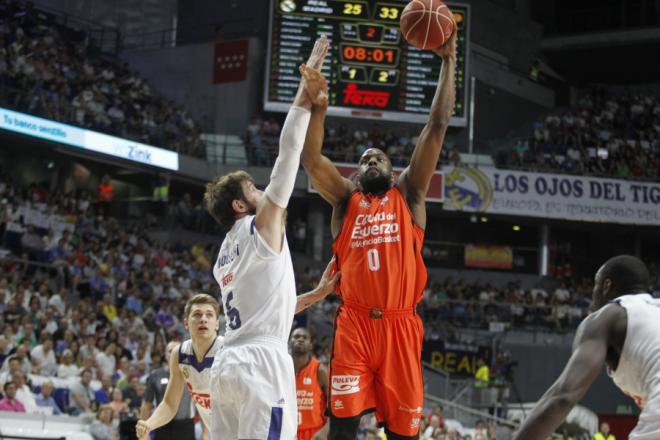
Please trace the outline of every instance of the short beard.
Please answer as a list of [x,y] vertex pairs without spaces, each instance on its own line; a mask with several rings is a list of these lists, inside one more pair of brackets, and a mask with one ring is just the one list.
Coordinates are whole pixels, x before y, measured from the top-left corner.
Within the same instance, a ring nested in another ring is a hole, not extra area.
[[391,179],[389,176],[381,174],[373,177],[370,177],[365,174],[360,178],[360,184],[364,193],[377,194],[375,195],[381,194],[385,192],[390,189],[391,183]]

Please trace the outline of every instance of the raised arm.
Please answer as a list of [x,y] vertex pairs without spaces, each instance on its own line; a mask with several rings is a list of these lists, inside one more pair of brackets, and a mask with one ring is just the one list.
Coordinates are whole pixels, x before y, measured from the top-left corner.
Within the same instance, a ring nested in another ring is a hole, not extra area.
[[399,176],[397,184],[402,191],[407,200],[415,221],[420,227],[425,228],[426,222],[425,199],[432,177],[435,172],[449,122],[455,108],[455,78],[456,56],[456,33],[455,31],[446,44],[435,52],[442,57],[442,65],[439,80],[431,107],[428,120],[420,135],[412,155],[409,166]]
[[606,359],[610,336],[617,321],[625,318],[625,310],[617,305],[610,305],[586,318],[578,329],[573,346],[573,352],[562,374],[541,398],[514,438],[515,440],[544,439],[552,435],[559,426],[565,419],[572,408],[584,395],[598,375],[602,368]]
[[136,433],[138,438],[142,440],[147,439],[150,432],[170,422],[176,414],[184,391],[184,378],[178,366],[178,356],[179,346],[177,345],[172,351],[169,363],[169,380],[162,400],[153,413],[147,420],[138,420],[136,427]]
[[334,207],[338,207],[347,199],[354,188],[354,184],[350,180],[343,177],[329,158],[322,154],[322,148],[324,137],[324,127],[327,105],[317,105],[312,107],[311,118],[304,145],[302,156],[302,163],[305,170],[309,177],[314,188],[320,193],[321,197]]
[[301,66],[300,71],[303,76],[300,87],[283,125],[280,137],[279,152],[270,177],[270,182],[256,208],[256,227],[261,236],[274,251],[280,252],[282,247],[284,231],[284,214],[295,185],[295,181],[300,161],[300,155],[309,123],[312,103],[327,100],[327,84],[324,78],[314,67],[322,65],[322,61],[327,53],[328,47],[328,40],[323,37],[317,40],[307,64]]

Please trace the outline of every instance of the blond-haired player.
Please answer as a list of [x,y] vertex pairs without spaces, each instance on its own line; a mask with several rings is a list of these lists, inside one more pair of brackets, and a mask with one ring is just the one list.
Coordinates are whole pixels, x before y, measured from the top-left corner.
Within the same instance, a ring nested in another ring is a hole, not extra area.
[[202,420],[206,432],[210,426],[211,405],[210,394],[210,371],[216,351],[222,346],[223,337],[217,334],[219,326],[219,304],[217,300],[208,294],[199,293],[193,296],[186,304],[184,311],[184,325],[191,337],[173,349],[169,362],[169,379],[162,402],[158,405],[153,414],[146,420],[139,420],[136,426],[136,432],[139,439],[147,438],[151,431],[164,425],[171,421],[176,414],[185,388],[190,392],[193,401]]

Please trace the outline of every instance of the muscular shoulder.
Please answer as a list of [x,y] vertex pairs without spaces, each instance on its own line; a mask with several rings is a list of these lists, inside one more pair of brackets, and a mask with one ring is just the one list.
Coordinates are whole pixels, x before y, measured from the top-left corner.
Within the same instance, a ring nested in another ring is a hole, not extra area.
[[585,339],[598,338],[602,338],[607,341],[618,335],[623,329],[624,333],[627,323],[627,315],[625,309],[616,303],[612,303],[605,306],[599,310],[590,314],[579,326],[576,335],[575,344]]

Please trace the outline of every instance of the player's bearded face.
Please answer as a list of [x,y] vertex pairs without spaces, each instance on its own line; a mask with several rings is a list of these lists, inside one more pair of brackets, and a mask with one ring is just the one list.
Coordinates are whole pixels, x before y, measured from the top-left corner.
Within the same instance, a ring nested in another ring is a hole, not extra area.
[[392,168],[388,158],[382,151],[374,148],[366,151],[360,159],[359,164],[359,168],[358,181],[364,193],[381,194],[385,192],[391,187],[392,181]]

